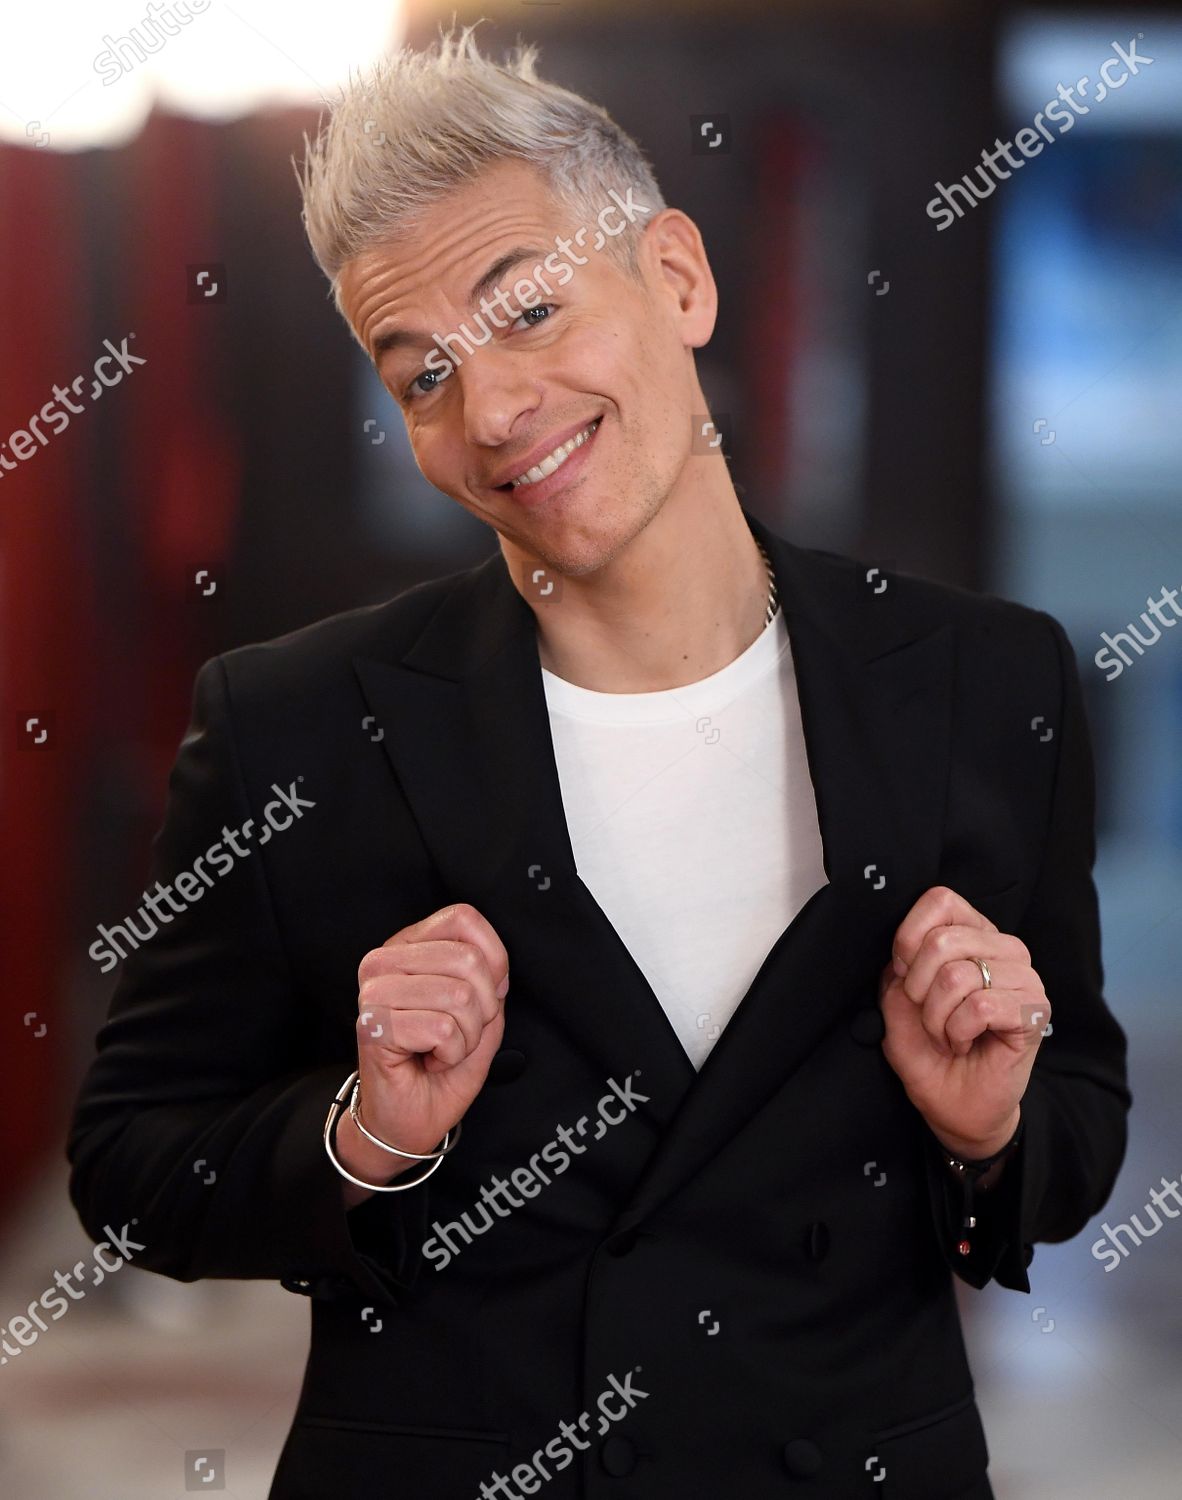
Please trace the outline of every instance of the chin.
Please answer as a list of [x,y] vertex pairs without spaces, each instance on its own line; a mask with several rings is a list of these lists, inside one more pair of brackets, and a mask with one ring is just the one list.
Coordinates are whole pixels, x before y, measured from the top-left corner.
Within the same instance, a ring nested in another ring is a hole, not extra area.
[[606,519],[599,515],[599,524],[589,531],[576,525],[547,536],[544,526],[538,539],[538,552],[557,570],[570,577],[581,577],[595,573],[611,562],[629,543],[642,528],[643,522],[638,518]]
[[506,530],[496,527],[503,539],[528,558],[537,558],[565,577],[576,578],[592,575],[610,563],[645,529],[660,506],[645,505],[639,497],[615,507],[600,494],[575,493],[563,504],[564,497],[558,496],[555,503],[527,516],[505,515]]

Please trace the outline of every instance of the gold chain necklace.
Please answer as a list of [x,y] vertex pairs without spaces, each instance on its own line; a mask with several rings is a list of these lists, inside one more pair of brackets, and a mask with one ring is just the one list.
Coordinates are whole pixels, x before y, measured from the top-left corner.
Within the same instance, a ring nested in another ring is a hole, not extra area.
[[767,570],[769,581],[769,590],[766,614],[765,625],[770,624],[774,618],[779,607],[777,583],[770,559],[763,545],[756,538],[756,544],[764,561]]

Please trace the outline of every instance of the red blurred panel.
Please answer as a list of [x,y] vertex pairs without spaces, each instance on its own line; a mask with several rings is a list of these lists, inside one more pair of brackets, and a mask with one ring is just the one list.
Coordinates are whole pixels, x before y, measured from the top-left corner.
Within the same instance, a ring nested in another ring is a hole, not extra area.
[[[4,1039],[5,1108],[0,1113],[0,1215],[37,1167],[37,1152],[58,1139],[57,1123],[66,1102],[62,1064],[68,1038],[61,1005],[71,950],[66,930],[73,873],[72,840],[80,772],[91,740],[96,660],[91,648],[94,600],[83,560],[86,552],[84,497],[91,460],[95,412],[85,405],[59,433],[42,410],[59,387],[89,370],[98,352],[88,347],[88,311],[77,213],[80,158],[31,148],[0,149],[0,300],[4,309],[4,353],[0,373],[0,442],[39,417],[46,441],[0,480],[0,850],[0,1034]],[[30,716],[43,722],[26,733]]]

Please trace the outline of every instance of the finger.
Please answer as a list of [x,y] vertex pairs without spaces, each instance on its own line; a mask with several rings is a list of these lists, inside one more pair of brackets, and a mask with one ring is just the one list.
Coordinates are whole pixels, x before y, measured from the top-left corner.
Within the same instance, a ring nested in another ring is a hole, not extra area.
[[[986,961],[992,974],[994,965],[1003,961],[1028,966],[1030,954],[1018,937],[1001,933],[995,928],[988,932],[971,925],[958,924],[932,927],[926,934],[903,979],[904,988],[912,1000],[923,1001],[942,966],[979,957]],[[983,978],[979,969],[972,964],[978,983],[983,985]]]
[[483,953],[496,989],[508,975],[509,959],[507,951],[491,924],[470,903],[460,902],[441,909],[395,934],[384,946],[393,946],[400,942],[415,942],[442,939],[451,939],[474,944]]
[[961,896],[946,886],[935,886],[925,891],[911,908],[897,929],[892,947],[893,955],[909,966],[913,961],[927,933],[934,927],[950,924],[960,924],[996,931],[995,924],[974,908]]
[[[477,1045],[486,1024],[478,992],[467,980],[433,974],[407,975],[402,974],[365,980],[358,993],[359,1025],[369,1040],[380,1045],[387,1045],[391,1034],[396,1034],[398,1015],[408,1012],[438,1011],[447,1014],[459,1026],[469,1051]],[[498,1005],[494,1002],[494,1017]]]
[[976,1039],[988,1031],[998,1034],[1020,1052],[1041,1044],[1043,1027],[1028,1020],[1031,1008],[1029,990],[995,987],[986,991],[979,988],[966,996],[947,1016],[944,1025],[944,1035],[956,1056],[963,1056],[971,1049]]
[[986,990],[979,966],[967,959],[949,961],[940,968],[918,1007],[924,1027],[934,1042],[951,1044],[950,1018],[968,999],[1009,997],[1005,1008],[1000,1010],[991,1003],[985,1009],[990,1018],[997,1016],[996,1024],[983,1024],[973,1036],[986,1029],[1020,1029],[1023,1021],[1015,996],[1025,1002],[1040,998],[1031,994],[1029,967],[1015,961],[997,960],[989,963],[991,984]]
[[451,939],[390,943],[366,953],[358,968],[359,996],[368,984],[396,975],[424,974],[449,977],[469,983],[478,998],[483,1022],[493,1020],[501,1003],[496,993],[496,983],[482,950],[473,943]]
[[[456,1066],[473,1050],[456,1018],[446,1010],[391,1010],[383,1019],[384,1033],[378,1041],[382,1051],[404,1061],[414,1056],[429,1054],[448,1067]],[[359,1015],[357,1031],[359,1049],[374,1045],[374,1039],[368,1036],[365,1023]]]
[[912,1059],[925,1056],[932,1048],[944,1058],[950,1058],[952,1054],[948,1044],[930,1037],[924,1026],[922,1011],[907,998],[896,976],[890,975],[882,990],[880,1005],[886,1027],[885,1048],[889,1059],[893,1056]]

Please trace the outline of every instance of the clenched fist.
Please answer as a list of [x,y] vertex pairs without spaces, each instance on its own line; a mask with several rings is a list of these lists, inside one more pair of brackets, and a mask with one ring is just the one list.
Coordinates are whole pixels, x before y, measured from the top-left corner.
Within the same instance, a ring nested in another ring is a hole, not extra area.
[[[401,930],[363,958],[358,969],[358,1042],[361,1120],[373,1135],[406,1151],[421,1154],[433,1152],[448,1131],[459,1122],[482,1087],[505,1030],[503,1004],[508,988],[508,953],[490,923],[470,904],[457,902]],[[345,1110],[336,1131],[337,1153],[350,1174],[380,1186],[419,1163],[389,1154],[365,1139]],[[371,1194],[345,1181],[345,1201],[350,1208]]]
[[[955,1155],[982,1159],[997,1152],[1014,1134],[1021,1116],[1020,1105],[1052,1007],[1028,950],[1020,938],[1005,933],[948,887],[931,887],[914,904],[895,933],[892,959],[880,976],[880,1003],[885,1023],[884,1054],[933,1133]],[[988,991],[975,958],[985,959],[991,972]]]

